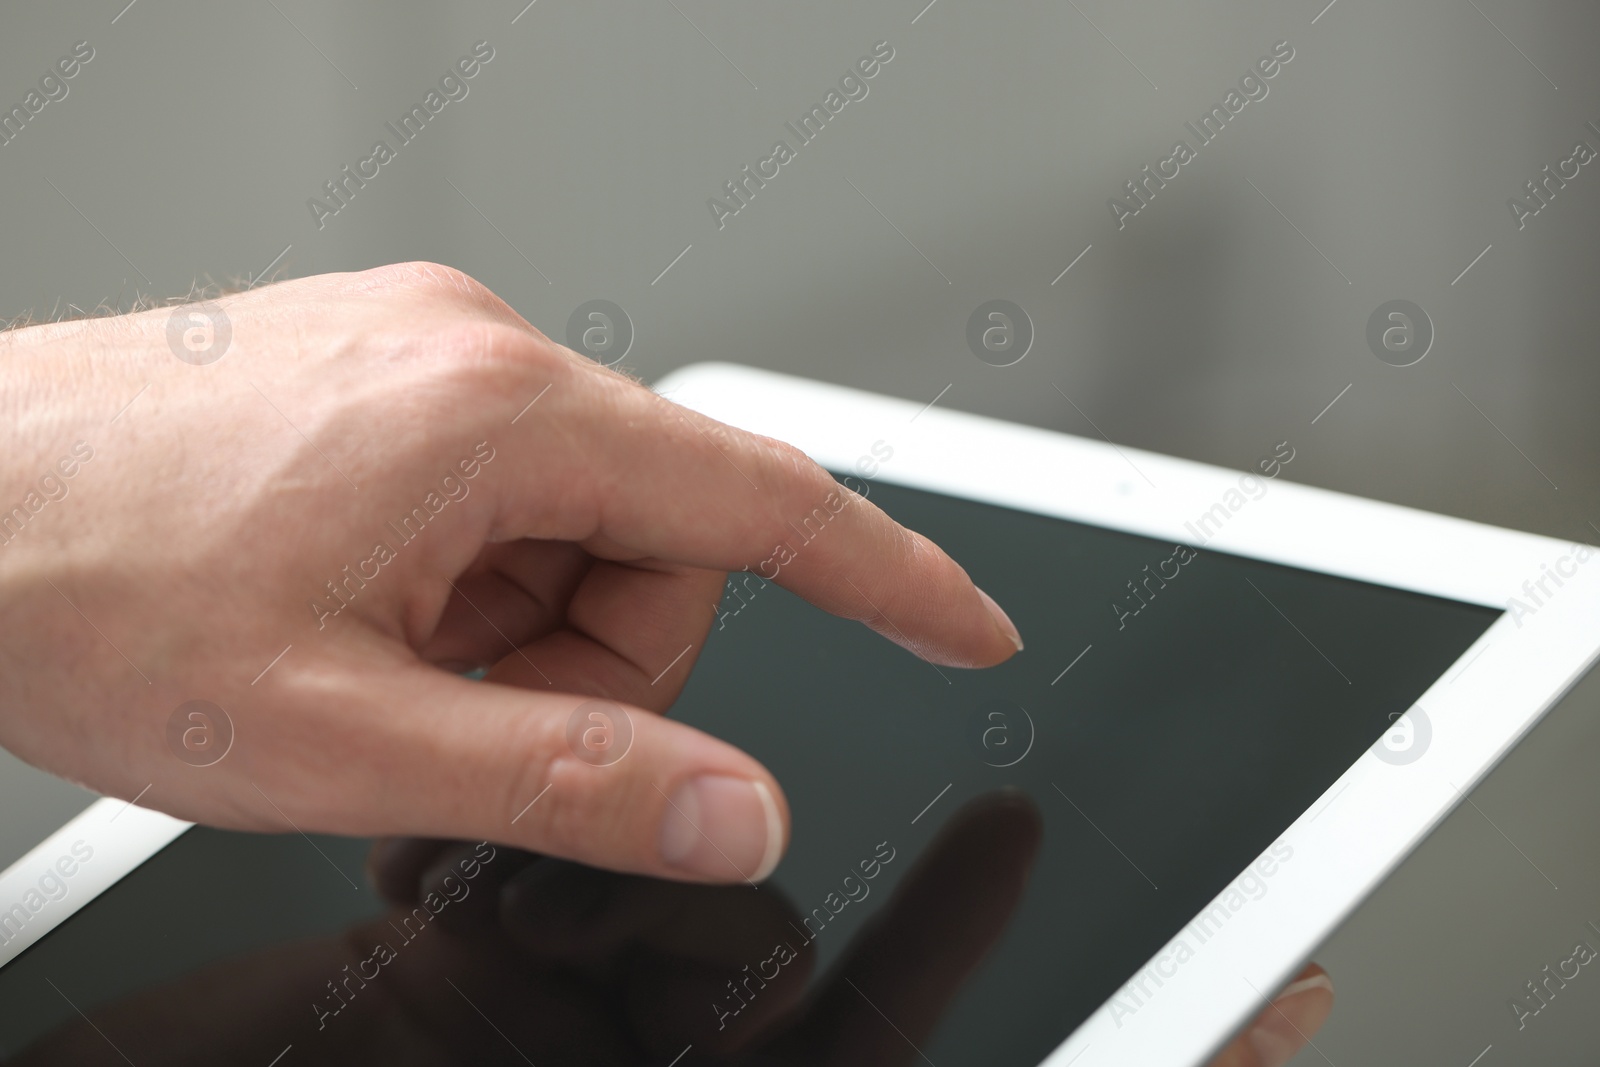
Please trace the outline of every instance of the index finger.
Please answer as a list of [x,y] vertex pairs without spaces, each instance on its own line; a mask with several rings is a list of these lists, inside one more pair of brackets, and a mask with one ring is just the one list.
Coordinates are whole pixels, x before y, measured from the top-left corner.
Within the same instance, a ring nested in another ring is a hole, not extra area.
[[[832,614],[860,621],[928,661],[949,666],[980,667],[1001,663],[1023,647],[1014,625],[958,564],[927,538],[903,527],[792,446],[717,422],[658,396],[637,383],[560,348],[566,358],[536,360],[524,388],[543,391],[536,418],[519,418],[506,443],[516,472],[500,484],[494,536],[550,538],[582,542],[594,555],[616,559],[652,557],[709,569],[751,573],[734,577],[748,585],[775,582]],[[504,400],[509,410],[521,399],[514,395]]]

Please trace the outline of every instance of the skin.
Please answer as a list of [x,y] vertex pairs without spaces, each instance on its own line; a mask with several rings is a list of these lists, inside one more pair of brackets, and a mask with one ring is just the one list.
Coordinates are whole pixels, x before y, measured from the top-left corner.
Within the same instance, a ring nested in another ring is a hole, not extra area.
[[[820,608],[862,622],[938,665],[984,668],[1009,658],[1018,645],[963,570],[937,547],[847,491],[796,449],[698,416],[547,339],[479,283],[443,266],[412,264],[291,281],[219,300],[233,330],[226,357],[203,367],[176,359],[166,340],[169,310],[28,328],[0,337],[0,485],[32,485],[81,439],[95,454],[0,552],[0,743],[25,760],[110,796],[225,828],[485,839],[620,871],[691,880],[736,881],[756,874],[762,850],[689,868],[664,860],[662,826],[678,787],[701,773],[763,784],[775,802],[781,853],[789,823],[781,787],[762,765],[736,748],[662,716],[679,692],[710,627],[726,572],[767,560],[796,522],[837,492],[845,507],[776,579]],[[333,618],[309,606],[380,540],[399,542],[386,523],[406,514],[486,443],[494,458]],[[569,715],[594,696],[623,705],[635,735],[626,759],[600,768],[578,760],[566,737]],[[224,708],[237,738],[221,762],[198,769],[173,756],[166,729],[175,708],[199,698]],[[460,679],[457,669],[489,666],[491,685]]]
[[[780,568],[777,584],[942,666],[979,668],[1001,663],[1022,647],[1014,625],[945,552],[847,491],[795,448],[691,413],[548,339],[472,278],[437,264],[408,264],[295,280],[219,299],[233,331],[224,358],[200,367],[177,357],[168,337],[169,310],[24,328],[0,336],[0,509],[9,509],[49,474],[67,493],[38,507],[0,550],[0,744],[27,761],[100,792],[193,821],[235,829],[484,840],[627,874],[713,884],[761,877],[787,844],[789,818],[781,787],[760,763],[728,744],[665,718],[707,636],[726,573],[769,560],[800,518],[842,500],[825,533]],[[691,818],[715,849],[673,858],[665,844],[680,788],[709,774],[771,801]],[[620,707],[634,734],[626,758],[598,768],[579,758],[567,731],[575,709],[597,697]],[[168,725],[178,707],[196,699],[224,708],[234,733],[225,758],[201,768],[177,757]],[[466,494],[439,507],[415,541],[401,545],[388,524],[423,504],[449,474]],[[380,539],[397,552],[342,605],[326,588],[369,557]],[[1314,989],[1286,1008],[1309,1034],[1332,1002]],[[1247,1047],[1218,1065],[1266,1067]],[[457,676],[484,667],[491,685]],[[82,441],[71,477],[61,462]]]

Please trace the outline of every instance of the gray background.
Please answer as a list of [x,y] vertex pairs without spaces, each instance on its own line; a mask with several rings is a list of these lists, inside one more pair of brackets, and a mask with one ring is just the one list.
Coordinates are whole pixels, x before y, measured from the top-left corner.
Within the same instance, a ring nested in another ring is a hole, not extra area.
[[[0,19],[0,103],[9,108],[80,39],[97,55],[0,155],[0,316],[184,295],[195,281],[240,281],[266,269],[294,276],[428,258],[470,271],[558,340],[579,303],[605,297],[627,309],[638,335],[626,365],[647,379],[704,358],[746,362],[918,399],[1241,468],[1290,440],[1290,479],[1570,539],[1600,537],[1600,464],[1595,464],[1595,243],[1600,167],[1592,163],[1520,232],[1505,202],[1600,123],[1600,11],[1580,2],[1476,0],[1148,3],[882,0],[784,5],[716,0],[323,5],[304,0],[235,6],[116,0],[9,8]],[[1541,966],[1566,958],[1588,919],[1600,923],[1596,682],[1577,690],[1403,868],[1317,955],[1336,976],[1341,1002],[1323,1037],[1297,1062],[1470,1064],[1555,1064],[1592,1062],[1600,979],[1586,971],[1519,1034],[1506,1002]],[[1297,55],[1212,145],[1119,232],[1106,200],[1171,146],[1256,60],[1285,38]],[[897,50],[869,88],[720,231],[705,204],[744,163],[752,164],[879,39]],[[496,51],[469,89],[319,231],[305,201],[356,160],[480,38]],[[13,856],[87,796],[8,762],[0,767],[0,856]],[[1379,362],[1364,343],[1367,316],[1396,297],[1420,303],[1438,330],[1426,359],[1401,370]],[[1038,337],[1022,363],[994,369],[967,351],[966,317],[993,297],[1025,307]]]

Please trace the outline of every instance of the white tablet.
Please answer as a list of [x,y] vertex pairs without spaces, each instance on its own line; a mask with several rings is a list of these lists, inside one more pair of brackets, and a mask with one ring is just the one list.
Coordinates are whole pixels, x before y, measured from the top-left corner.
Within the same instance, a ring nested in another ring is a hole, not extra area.
[[[803,1046],[814,1063],[982,1063],[987,1066],[1202,1065],[1582,674],[1600,652],[1600,572],[1595,549],[1294,485],[1295,441],[1263,441],[1255,467],[1239,472],[738,366],[707,364],[674,373],[657,388],[679,404],[800,446],[852,488],[946,548],[1020,625],[1027,649],[987,672],[937,668],[770,585],[781,560],[827,534],[828,508],[793,519],[794,538],[730,580],[693,679],[672,714],[745,747],[778,775],[794,811],[792,848],[768,884],[673,907],[675,930],[690,954],[748,936],[765,946],[594,992],[596,1019],[625,1003],[610,1032],[576,1041],[635,1043],[642,1063],[720,1063],[733,1036],[761,1063]],[[101,801],[0,875],[0,1002],[26,1009],[0,1014],[0,1060],[62,1063],[103,1042],[138,1063],[208,1039],[268,1062],[386,1062],[380,1042],[363,1043],[361,1012],[383,1002],[440,1048],[484,1048],[476,1062],[544,1062],[591,1006],[573,1004],[635,957],[617,954],[551,978],[555,1007],[495,1000],[505,939],[406,940],[359,873],[364,843],[202,831],[123,802]],[[380,920],[397,931],[399,963],[354,987],[336,964]],[[473,892],[505,880],[550,883],[549,860],[503,857]],[[809,991],[783,1013],[771,988],[793,960]],[[637,889],[585,895],[647,912]],[[207,1017],[200,1033],[161,1021]]]
[[[1046,811],[1046,858],[1061,826],[1060,883],[1037,885],[1057,873],[1041,861],[1021,914],[1067,912],[1067,919],[1015,933],[1046,939],[1027,981],[1094,995],[1041,998],[1061,1006],[1061,1041],[1040,1061],[1055,1066],[1200,1064],[1256,1013],[1337,926],[1594,663],[1600,642],[1600,550],[1292,483],[1295,441],[1262,441],[1259,465],[1241,472],[745,367],[708,363],[674,373],[657,387],[668,398],[728,423],[793,443],[896,513],[884,485],[927,493],[915,512],[951,499],[982,504],[961,544],[903,514],[944,544],[1011,613],[1028,641],[997,701],[970,724],[994,751],[946,774],[954,791],[986,779],[1023,784]],[[1030,537],[992,520],[1027,515]],[[924,780],[928,799],[946,784],[931,769]],[[1074,880],[1103,879],[1103,895]]]

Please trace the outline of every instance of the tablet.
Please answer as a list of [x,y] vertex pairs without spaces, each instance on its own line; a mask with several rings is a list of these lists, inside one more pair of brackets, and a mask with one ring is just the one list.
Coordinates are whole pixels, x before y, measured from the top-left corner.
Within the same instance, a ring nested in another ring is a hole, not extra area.
[[[1295,441],[1262,441],[1259,462],[1238,472],[748,368],[707,363],[661,381],[662,395],[726,422],[798,444],[854,491],[944,546],[1016,620],[1028,645],[1007,665],[978,672],[936,667],[784,593],[770,579],[828,527],[829,509],[794,517],[792,539],[729,580],[701,660],[673,715],[746,748],[782,781],[794,815],[791,851],[759,889],[651,886],[502,850],[455,875],[463,899],[503,884],[576,884],[606,920],[538,926],[568,912],[535,893],[511,964],[503,938],[411,931],[378,903],[360,874],[365,842],[199,830],[119,801],[100,801],[0,876],[0,1057],[9,1063],[160,1061],[184,1018],[209,1020],[182,1041],[216,1041],[227,1062],[390,1062],[380,1041],[362,1041],[362,1012],[380,1001],[462,1062],[731,1063],[730,1034],[753,1062],[1198,1065],[1219,1049],[1592,663],[1600,649],[1600,571],[1594,549],[1295,485]],[[673,935],[695,964],[637,966],[638,941],[584,947],[584,969],[541,971],[578,927],[644,924],[670,893]],[[350,984],[364,932],[381,921],[395,931],[396,969]],[[505,967],[550,979],[532,1001],[503,999]],[[694,953],[734,942],[742,947],[709,961]]]

